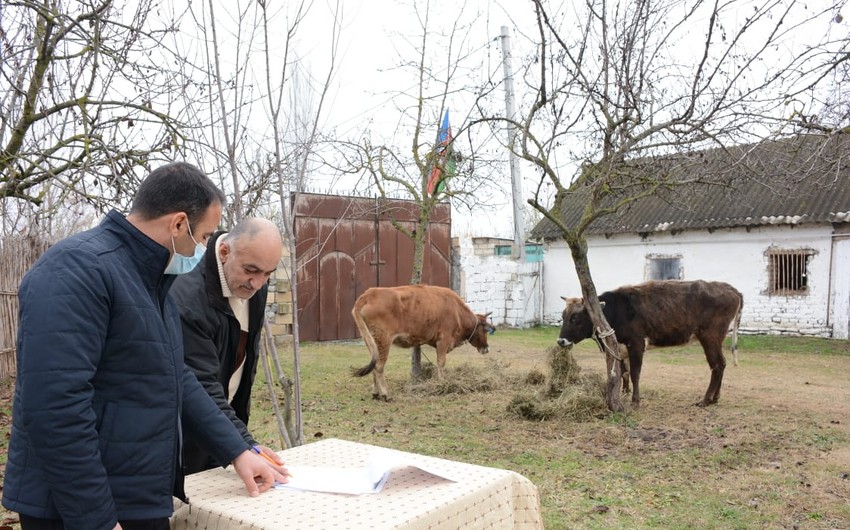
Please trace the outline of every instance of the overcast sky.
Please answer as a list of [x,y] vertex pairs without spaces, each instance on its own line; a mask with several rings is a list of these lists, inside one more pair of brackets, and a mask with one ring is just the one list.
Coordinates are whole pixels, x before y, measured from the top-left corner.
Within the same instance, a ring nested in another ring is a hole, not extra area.
[[[391,103],[392,91],[413,91],[417,80],[411,71],[393,70],[407,50],[404,38],[415,41],[421,33],[411,2],[389,0],[344,0],[344,7],[342,40],[344,53],[340,58],[333,105],[328,114],[328,125],[334,127],[340,136],[359,131],[371,119],[372,134],[409,143],[409,129],[398,128],[398,114]],[[448,0],[430,0],[432,19],[429,25],[431,30],[450,30],[453,18],[466,17],[471,27],[468,37],[470,49],[480,45],[481,69],[498,70],[497,77],[501,80],[501,48],[498,38],[501,26],[509,27],[515,70],[524,54],[534,52],[533,43],[536,32],[532,2],[528,0],[510,0],[501,2],[485,0],[469,0],[461,11],[461,2]],[[502,191],[492,199],[497,208],[489,212],[480,212],[472,217],[462,212],[453,212],[454,234],[491,235],[512,238],[512,210],[510,204],[510,181],[506,166],[505,178],[493,184]],[[827,31],[847,39],[848,21],[825,21],[823,28],[817,31],[790,31],[774,50],[777,62],[804,44],[815,44]],[[316,57],[322,46],[321,20],[329,14],[325,3],[316,3],[311,22],[319,25],[306,34],[304,44],[311,49],[310,57]],[[733,2],[738,12],[725,21],[724,26],[731,33],[750,16],[758,2],[747,0]],[[452,122],[455,128],[468,110],[469,103],[461,99],[447,103],[452,110]],[[797,14],[831,5],[830,0],[810,0],[796,5]],[[526,199],[535,185],[533,168],[523,167]],[[688,43],[683,42],[679,53],[690,53]],[[522,90],[522,83],[518,78],[515,84],[518,92]],[[784,27],[793,26],[793,14]],[[569,11],[571,5],[568,1],[561,8]],[[425,2],[419,1],[416,6],[424,10]],[[311,59],[314,68],[322,64]],[[521,101],[523,95],[518,93],[517,98]]]
[[[339,137],[355,137],[367,128],[374,141],[400,144],[409,149],[411,132],[409,123],[400,122],[400,114],[394,106],[405,103],[392,100],[397,92],[414,93],[417,87],[416,72],[398,67],[404,58],[415,59],[410,52],[421,37],[421,27],[411,3],[404,0],[345,0],[338,71],[334,83],[334,92],[324,125],[327,130],[333,128]],[[531,1],[509,0],[515,13],[508,15],[498,2],[486,0],[469,0],[463,6],[456,0],[430,0],[431,16],[429,27],[431,31],[450,31],[455,18],[461,17],[461,24],[471,27],[465,37],[468,47],[479,50],[483,68],[497,71],[500,80],[502,52],[499,37],[501,25],[508,26],[513,34],[516,30],[515,20],[528,26],[531,20],[532,5]],[[479,211],[473,216],[462,210],[453,210],[453,235],[469,234],[512,238],[511,185],[506,164],[503,179],[493,182],[493,196],[488,199],[491,207],[488,211]],[[331,12],[325,2],[315,4],[305,27],[310,30],[299,32],[298,47],[300,53],[304,53],[315,76],[321,76],[325,70],[328,53],[327,31]],[[455,131],[470,110],[468,102],[456,98],[449,100],[452,126]],[[343,193],[351,181],[335,183],[334,187]],[[433,133],[437,132],[439,118],[435,116]],[[418,9],[425,10],[425,1],[417,3]]]
[[[395,96],[400,92],[414,93],[418,84],[415,71],[397,68],[402,59],[415,60],[415,49],[422,31],[412,2],[405,0],[342,0],[342,28],[337,69],[322,127],[339,138],[355,140],[367,132],[375,143],[390,143],[409,148],[412,133],[410,123],[403,123],[397,106],[404,106],[403,98]],[[517,71],[523,55],[533,52],[536,32],[532,2],[528,0],[470,0],[464,3],[457,0],[431,0],[429,30],[450,32],[453,23],[458,19],[470,28],[464,34],[467,48],[476,52],[477,67],[500,81],[502,52],[499,40],[500,26],[507,26],[510,32],[514,66]],[[511,184],[506,164],[503,177],[492,182],[491,211],[478,211],[473,217],[458,209],[453,211],[453,235],[495,236],[512,238]],[[316,78],[324,80],[328,63],[333,0],[320,0],[315,3],[296,36],[296,51]],[[471,103],[457,96],[448,101],[455,131],[470,110]],[[353,189],[362,190],[364,185],[350,181],[316,182],[317,190],[345,194]],[[803,42],[823,36],[810,32],[789,34],[777,52],[781,56]],[[748,16],[756,2],[739,0],[740,20],[727,22],[730,29]],[[522,167],[526,199],[535,183],[534,173],[530,167]],[[824,27],[824,31],[842,32],[846,39],[847,20]],[[812,0],[800,3],[801,10],[829,4],[829,0]],[[427,0],[420,0],[414,5],[424,13]],[[518,102],[522,100],[522,83],[517,78]],[[440,118],[434,115],[434,135]],[[561,8],[570,9],[571,3],[565,2]],[[686,44],[680,51],[687,54]]]

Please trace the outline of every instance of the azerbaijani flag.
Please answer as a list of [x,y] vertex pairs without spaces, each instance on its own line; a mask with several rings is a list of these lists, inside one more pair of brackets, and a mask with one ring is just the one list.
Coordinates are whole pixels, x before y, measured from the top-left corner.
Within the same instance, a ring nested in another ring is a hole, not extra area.
[[452,134],[449,122],[449,110],[446,109],[441,127],[439,133],[438,143],[435,150],[435,163],[430,175],[428,182],[428,193],[432,195],[443,191],[446,180],[454,175],[456,162],[452,154]]

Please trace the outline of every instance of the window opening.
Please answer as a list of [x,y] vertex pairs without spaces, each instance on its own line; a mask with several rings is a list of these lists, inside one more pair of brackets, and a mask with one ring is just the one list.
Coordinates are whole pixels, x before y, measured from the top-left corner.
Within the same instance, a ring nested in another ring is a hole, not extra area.
[[651,256],[648,260],[648,280],[676,280],[681,279],[681,258],[677,257],[667,257],[661,258]]
[[769,284],[768,295],[787,295],[804,294],[808,292],[808,263],[814,251],[806,249],[807,250],[771,250],[767,252]]

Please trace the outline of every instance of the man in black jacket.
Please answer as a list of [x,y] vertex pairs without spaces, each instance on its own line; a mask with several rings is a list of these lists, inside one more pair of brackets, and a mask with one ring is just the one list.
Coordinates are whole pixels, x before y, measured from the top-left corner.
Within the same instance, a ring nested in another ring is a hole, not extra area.
[[[242,434],[245,441],[277,462],[282,463],[274,451],[257,443],[247,428],[249,418],[251,391],[258,364],[261,332],[263,327],[268,289],[268,279],[278,266],[282,253],[282,242],[279,230],[272,222],[259,218],[243,219],[230,233],[217,233],[210,239],[203,263],[190,273],[183,275],[176,280],[171,291],[178,305],[182,324],[186,365],[193,371],[205,389]],[[223,465],[200,447],[198,441],[188,436],[184,444],[184,470],[188,474]]]
[[17,372],[12,425],[2,493],[3,506],[19,513],[23,530],[168,530],[174,491],[183,499],[182,475],[177,469],[182,434],[191,434],[223,462],[231,462],[251,495],[270,489],[276,480],[285,481],[285,476],[256,455],[184,365],[178,312],[168,292],[176,275],[192,269],[220,220],[225,197],[202,171],[186,163],[171,163],[156,169],[141,183],[128,216],[111,210],[99,226],[67,238],[52,246],[27,273],[20,285],[20,320],[17,338]]

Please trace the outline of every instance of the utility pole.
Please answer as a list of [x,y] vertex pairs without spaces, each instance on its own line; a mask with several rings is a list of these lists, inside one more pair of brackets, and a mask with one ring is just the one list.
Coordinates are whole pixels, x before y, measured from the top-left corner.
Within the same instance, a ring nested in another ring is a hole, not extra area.
[[[519,160],[514,151],[517,134],[516,128],[512,125],[508,125],[508,135],[509,161],[512,185],[514,238],[514,257],[520,261],[524,261],[525,256],[524,237],[525,232],[522,213],[523,199]],[[508,30],[508,26],[501,26],[501,41],[503,53],[503,64],[506,112],[506,116],[510,121],[515,121],[515,108],[513,84],[513,74],[511,64],[511,53]]]

